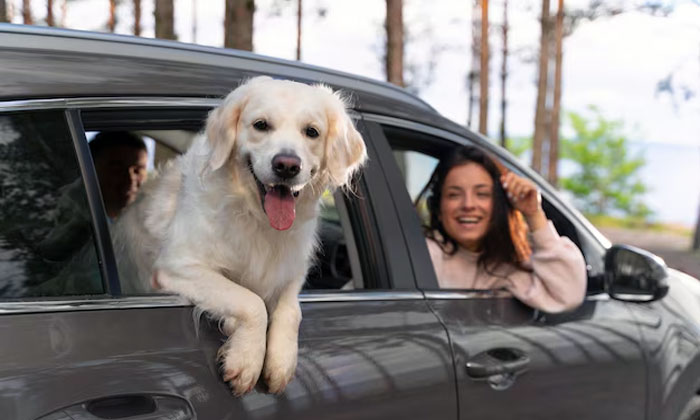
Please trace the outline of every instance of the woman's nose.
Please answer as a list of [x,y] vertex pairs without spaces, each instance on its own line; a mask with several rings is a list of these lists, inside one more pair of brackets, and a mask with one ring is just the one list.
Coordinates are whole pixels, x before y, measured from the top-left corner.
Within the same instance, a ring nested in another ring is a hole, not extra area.
[[472,194],[468,193],[463,196],[462,205],[462,207],[469,209],[469,208],[473,208],[475,204],[475,198]]

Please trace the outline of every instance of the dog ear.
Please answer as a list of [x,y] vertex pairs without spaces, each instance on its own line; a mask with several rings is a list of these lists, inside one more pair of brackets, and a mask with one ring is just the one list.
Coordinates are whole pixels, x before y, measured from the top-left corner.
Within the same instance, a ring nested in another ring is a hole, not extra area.
[[224,100],[220,106],[211,111],[207,119],[205,131],[206,135],[211,151],[209,162],[210,169],[214,171],[222,167],[227,161],[234,148],[237,131],[238,122],[241,112],[244,107],[252,88],[258,84],[272,79],[267,76],[260,76],[246,81],[230,93]]
[[336,103],[332,105],[329,114],[329,131],[325,148],[325,154],[326,168],[331,186],[336,187],[343,187],[347,186],[355,172],[363,165],[367,158],[367,151],[362,137],[355,127],[350,117],[346,111],[345,101],[336,93],[333,94]]

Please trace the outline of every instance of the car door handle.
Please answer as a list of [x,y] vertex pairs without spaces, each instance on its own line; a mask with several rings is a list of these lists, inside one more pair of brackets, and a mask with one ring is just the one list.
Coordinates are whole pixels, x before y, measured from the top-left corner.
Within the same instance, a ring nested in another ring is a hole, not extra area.
[[513,377],[526,371],[531,359],[524,351],[514,348],[494,348],[478,354],[467,361],[466,366],[468,376],[474,379],[487,379],[499,376],[506,376]]
[[41,417],[36,420],[94,420],[113,419],[146,420],[170,419],[187,420],[195,419],[192,410],[188,402],[180,397],[164,395],[144,395],[120,395],[96,399],[70,406]]

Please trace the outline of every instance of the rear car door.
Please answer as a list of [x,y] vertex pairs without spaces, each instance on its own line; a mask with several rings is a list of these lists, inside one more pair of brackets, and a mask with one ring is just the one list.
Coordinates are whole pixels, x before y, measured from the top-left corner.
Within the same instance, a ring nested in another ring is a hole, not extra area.
[[[0,197],[2,213],[0,229],[0,359],[0,412],[3,418],[21,419],[166,418],[190,419],[265,418],[391,418],[400,416],[458,418],[453,363],[446,331],[415,285],[415,277],[385,179],[372,144],[368,143],[370,161],[354,195],[326,197],[321,233],[323,253],[301,296],[303,316],[300,333],[299,360],[295,377],[281,396],[268,395],[259,389],[242,398],[234,398],[219,372],[215,354],[225,338],[219,331],[216,321],[195,319],[191,305],[174,295],[126,296],[121,289],[100,191],[88,149],[86,132],[114,129],[176,134],[198,130],[212,102],[191,100],[185,109],[182,100],[124,98],[117,100],[71,100],[42,103],[43,111],[34,110],[32,102],[0,104]],[[155,148],[155,154],[168,155],[167,148]]]
[[[583,305],[574,311],[560,314],[549,314],[531,309],[499,291],[439,289],[416,212],[411,202],[427,182],[441,154],[456,145],[469,143],[498,154],[492,146],[477,138],[468,139],[443,130],[382,116],[366,116],[368,126],[380,155],[394,199],[400,208],[399,217],[408,242],[419,286],[425,292],[431,306],[448,329],[455,363],[461,419],[511,419],[515,418],[560,419],[573,415],[580,419],[640,419],[646,416],[646,371],[643,345],[638,326],[625,303],[613,300],[603,293],[601,278],[602,251],[576,221],[568,218],[546,192],[544,208],[560,233],[569,236],[582,249],[589,265],[589,293]],[[515,162],[502,155],[510,169],[522,173]]]

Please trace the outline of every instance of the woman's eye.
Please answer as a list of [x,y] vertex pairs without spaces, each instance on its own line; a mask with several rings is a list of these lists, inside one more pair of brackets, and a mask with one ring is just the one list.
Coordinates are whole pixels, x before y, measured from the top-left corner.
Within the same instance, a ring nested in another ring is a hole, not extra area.
[[261,131],[267,131],[269,130],[269,126],[266,120],[258,120],[254,122],[253,126],[256,130]]
[[316,138],[319,136],[319,132],[313,127],[307,127],[305,130],[305,134],[310,138]]
[[478,193],[477,196],[481,198],[490,198],[491,196],[491,194],[489,193]]

